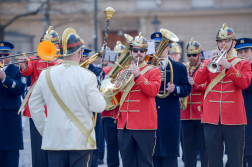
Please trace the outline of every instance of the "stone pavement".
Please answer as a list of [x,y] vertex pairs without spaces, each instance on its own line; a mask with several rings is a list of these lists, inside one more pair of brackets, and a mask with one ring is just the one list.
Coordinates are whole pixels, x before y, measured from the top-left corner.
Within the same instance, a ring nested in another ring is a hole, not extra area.
[[[32,167],[31,158],[31,152],[30,135],[29,126],[29,122],[28,118],[25,118],[25,127],[23,132],[24,138],[24,150],[21,150],[20,153],[20,160],[19,167]],[[106,151],[105,149],[105,153],[104,160],[105,164],[101,165],[98,166],[100,167],[107,167],[106,160]],[[184,165],[181,159],[181,157],[178,158],[179,167],[184,167]],[[199,160],[197,163],[197,167],[199,167],[201,166]],[[227,159],[226,155],[225,154],[224,159],[225,163]],[[122,162],[120,162],[120,167],[122,167]]]

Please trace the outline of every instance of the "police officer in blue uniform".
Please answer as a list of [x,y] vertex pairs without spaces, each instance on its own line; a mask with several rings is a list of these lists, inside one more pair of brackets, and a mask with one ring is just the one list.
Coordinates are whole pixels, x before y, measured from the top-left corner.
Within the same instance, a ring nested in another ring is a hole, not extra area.
[[[18,110],[21,104],[21,100],[20,95],[24,94],[24,90],[26,83],[26,78],[21,75],[18,68],[14,65],[5,66],[0,69],[0,167],[18,167],[19,161],[19,150],[23,150],[23,139],[22,130],[21,115],[18,115]],[[5,57],[11,55],[11,51],[15,46],[11,43],[3,41],[0,41],[0,57]],[[11,62],[11,58],[6,58],[4,59],[0,59],[1,64],[8,64]]]
[[[98,149],[93,151],[93,153],[91,167],[98,167],[99,152],[104,152],[104,142],[103,131],[101,115],[100,113],[97,113],[97,117],[95,130],[96,136],[97,147]],[[91,65],[88,65],[87,69],[91,71],[98,77],[99,77],[102,71],[104,78],[105,74],[100,67],[96,67],[92,64],[89,64]],[[84,49],[82,58],[80,63],[82,63],[89,59],[89,53],[93,50],[88,49]]]
[[[245,141],[244,160],[244,165],[242,166],[246,167],[246,163],[248,163],[248,167],[252,167],[252,102],[251,104],[252,98],[252,82],[248,88],[243,90],[242,92],[244,99],[245,106],[247,119],[247,124],[245,127]],[[235,48],[237,52],[237,56],[245,58],[251,62],[252,62],[252,39],[250,38],[239,38],[241,39],[237,39],[237,42]],[[251,66],[252,68],[252,63]]]
[[[156,148],[155,149],[153,161],[154,163],[154,167],[178,167],[177,157],[179,157],[180,128],[181,124],[180,117],[180,106],[179,97],[185,97],[189,95],[191,91],[191,86],[188,80],[188,76],[186,68],[183,64],[174,61],[168,57],[172,64],[173,68],[173,73],[174,78],[172,86],[175,89],[170,94],[170,95],[165,98],[160,98],[156,97],[156,102],[158,117],[158,123]],[[163,91],[164,84],[170,83],[170,67],[168,64],[166,67],[166,83],[162,82],[161,85],[160,91]],[[159,32],[156,32],[151,35],[151,39],[155,41],[157,47],[163,35]]]

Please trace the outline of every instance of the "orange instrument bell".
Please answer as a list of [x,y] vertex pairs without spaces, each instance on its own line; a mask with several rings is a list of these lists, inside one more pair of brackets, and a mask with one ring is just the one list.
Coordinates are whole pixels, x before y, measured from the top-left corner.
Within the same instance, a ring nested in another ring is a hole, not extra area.
[[51,60],[56,57],[60,57],[61,55],[58,54],[57,56],[56,53],[57,51],[58,53],[59,49],[56,49],[55,45],[52,42],[48,41],[44,41],[40,43],[37,48],[37,53],[41,59],[42,59],[46,61],[47,61]]

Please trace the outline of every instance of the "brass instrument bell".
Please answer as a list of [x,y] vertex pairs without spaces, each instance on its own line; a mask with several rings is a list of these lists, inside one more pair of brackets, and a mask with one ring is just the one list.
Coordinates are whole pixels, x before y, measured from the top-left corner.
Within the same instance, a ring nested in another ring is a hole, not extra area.
[[[151,65],[156,66],[160,63],[159,62],[163,60],[163,58],[160,58],[161,55],[168,45],[172,42],[178,42],[179,40],[179,39],[175,34],[170,31],[166,29],[160,29],[160,31],[162,35],[162,37],[156,52],[153,56],[151,61]],[[173,84],[173,69],[171,61],[168,59],[164,59],[168,62],[167,63],[164,69],[160,68],[159,67],[161,74],[161,81],[163,81],[163,89],[164,89],[162,93],[158,93],[157,97],[161,98],[165,98],[171,93],[166,90],[167,86],[166,79],[166,72],[167,74],[166,68],[168,64],[170,67],[170,83]]]
[[226,50],[222,49],[217,55],[217,57],[211,62],[209,62],[208,66],[207,66],[209,71],[212,73],[215,73],[219,71],[219,64],[218,63],[223,56],[226,57]]
[[179,40],[179,39],[175,34],[170,31],[166,29],[160,29],[161,35],[162,33],[162,38],[156,52],[153,56],[151,63],[151,65],[157,65],[157,60],[161,55],[165,48],[172,42],[178,42]]

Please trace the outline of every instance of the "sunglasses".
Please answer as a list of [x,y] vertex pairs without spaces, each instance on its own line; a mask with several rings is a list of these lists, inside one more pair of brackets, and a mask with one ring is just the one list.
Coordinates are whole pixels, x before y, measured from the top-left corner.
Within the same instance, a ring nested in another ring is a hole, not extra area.
[[222,40],[217,40],[218,43],[222,43],[223,41],[228,42],[232,41],[230,40],[232,39],[224,39]]
[[194,57],[197,57],[198,54],[187,54],[187,57],[192,57],[190,56]]
[[0,52],[0,57],[5,57],[10,55],[8,54],[1,54]]
[[134,48],[131,50],[135,53],[139,53],[137,52],[140,51],[140,53],[144,53],[146,50],[146,48],[140,48],[142,49]]

